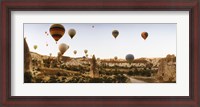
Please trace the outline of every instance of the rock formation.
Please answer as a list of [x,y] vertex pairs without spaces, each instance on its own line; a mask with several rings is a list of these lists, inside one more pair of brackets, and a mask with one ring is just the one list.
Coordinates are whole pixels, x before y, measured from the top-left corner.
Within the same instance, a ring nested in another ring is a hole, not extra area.
[[24,72],[26,72],[30,71],[31,67],[31,57],[28,45],[25,39],[24,40]]
[[99,71],[97,69],[97,62],[94,54],[93,56],[90,62],[91,62],[90,69],[90,77],[95,78],[99,78]]
[[30,83],[32,79],[31,68],[32,70],[31,65],[31,57],[28,45],[25,39],[24,40],[24,82],[26,83]]
[[161,59],[160,62],[158,69],[157,76],[156,74],[156,79],[160,82],[176,82],[176,59],[175,55],[167,55],[166,58]]

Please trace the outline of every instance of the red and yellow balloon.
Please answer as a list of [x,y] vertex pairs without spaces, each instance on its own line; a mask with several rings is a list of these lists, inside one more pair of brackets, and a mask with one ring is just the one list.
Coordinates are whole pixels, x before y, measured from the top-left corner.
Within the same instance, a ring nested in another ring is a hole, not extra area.
[[54,39],[56,42],[56,44],[58,40],[64,35],[65,31],[65,29],[63,25],[59,24],[55,24],[51,25],[51,26],[49,30],[51,35]]

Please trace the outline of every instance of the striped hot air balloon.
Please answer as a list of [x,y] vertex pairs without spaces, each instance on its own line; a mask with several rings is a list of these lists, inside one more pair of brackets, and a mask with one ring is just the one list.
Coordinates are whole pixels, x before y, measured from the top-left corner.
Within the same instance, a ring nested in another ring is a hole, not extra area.
[[51,35],[54,39],[56,42],[64,35],[65,31],[65,29],[63,25],[59,24],[55,24],[51,25],[51,26],[49,30]]

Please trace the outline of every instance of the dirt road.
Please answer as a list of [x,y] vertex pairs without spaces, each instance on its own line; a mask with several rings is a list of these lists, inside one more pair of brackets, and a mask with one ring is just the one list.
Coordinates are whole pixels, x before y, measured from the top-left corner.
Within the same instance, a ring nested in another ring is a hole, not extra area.
[[136,79],[132,76],[130,76],[124,75],[128,78],[129,78],[130,81],[128,82],[133,83],[147,83],[144,81]]

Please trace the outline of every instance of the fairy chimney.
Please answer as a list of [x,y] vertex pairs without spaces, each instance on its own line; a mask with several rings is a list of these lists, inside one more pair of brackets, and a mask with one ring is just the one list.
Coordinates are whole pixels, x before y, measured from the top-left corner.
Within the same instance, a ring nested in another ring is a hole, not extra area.
[[98,78],[99,76],[99,71],[97,69],[97,62],[95,56],[96,55],[93,55],[91,60],[90,63],[91,63],[90,68],[90,77],[94,78]]
[[159,61],[160,63],[159,68],[158,66],[158,71],[156,77],[160,82],[176,82],[176,59],[175,55],[167,55],[166,58],[164,58]]
[[31,64],[31,57],[28,45],[26,41],[26,39],[24,39],[24,71],[26,72],[30,71],[31,67],[30,68]]

